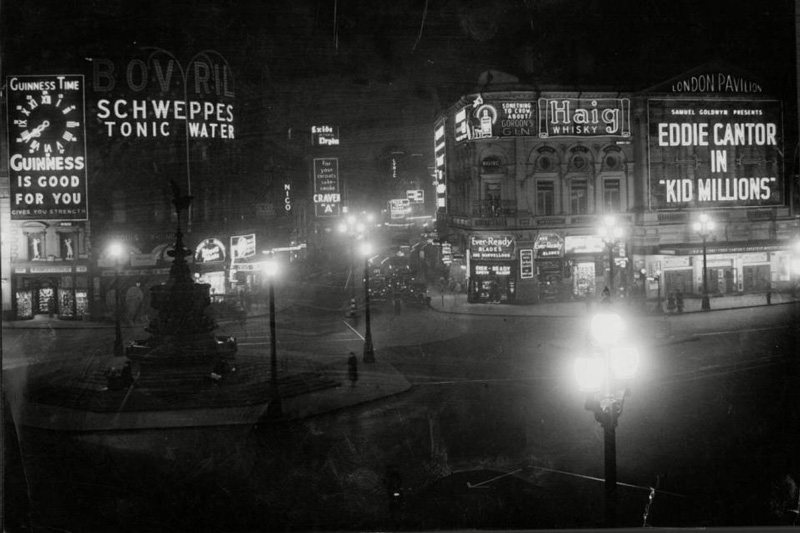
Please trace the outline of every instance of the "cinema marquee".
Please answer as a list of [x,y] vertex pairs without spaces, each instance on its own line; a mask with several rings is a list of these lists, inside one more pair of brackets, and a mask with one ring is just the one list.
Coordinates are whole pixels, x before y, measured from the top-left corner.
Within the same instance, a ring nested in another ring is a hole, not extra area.
[[771,100],[714,99],[666,99],[648,101],[649,139],[649,178],[651,207],[658,210],[782,206],[785,202],[783,192],[783,131],[781,102]]

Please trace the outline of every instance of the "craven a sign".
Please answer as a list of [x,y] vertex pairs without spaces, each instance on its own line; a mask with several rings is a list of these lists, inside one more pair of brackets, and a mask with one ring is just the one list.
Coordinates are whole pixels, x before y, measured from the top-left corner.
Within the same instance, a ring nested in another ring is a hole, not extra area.
[[781,102],[771,100],[714,99],[665,99],[648,101],[650,206],[660,210],[693,208],[698,209],[730,207],[754,207],[783,205],[783,131]]
[[315,213],[317,217],[333,217],[340,216],[341,198],[338,169],[338,158],[318,158],[313,160],[313,177],[314,189],[313,200],[315,207]]

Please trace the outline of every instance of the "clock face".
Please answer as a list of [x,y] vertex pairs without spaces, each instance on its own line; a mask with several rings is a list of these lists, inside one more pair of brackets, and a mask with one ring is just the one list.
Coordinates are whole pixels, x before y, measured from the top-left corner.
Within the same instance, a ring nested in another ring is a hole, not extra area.
[[11,110],[13,114],[12,122],[12,137],[20,147],[25,147],[28,153],[36,155],[62,155],[68,150],[70,145],[78,141],[80,133],[80,112],[76,105],[70,103],[64,98],[64,94],[57,91],[42,90],[24,93],[24,101],[18,104]]

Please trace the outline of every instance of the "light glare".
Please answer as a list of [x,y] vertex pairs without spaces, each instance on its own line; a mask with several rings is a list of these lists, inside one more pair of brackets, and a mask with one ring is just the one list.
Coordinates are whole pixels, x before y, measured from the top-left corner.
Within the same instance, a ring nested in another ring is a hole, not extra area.
[[605,380],[605,369],[602,359],[594,357],[578,357],[575,361],[574,370],[575,377],[577,381],[579,390],[586,392],[594,392],[600,390]]

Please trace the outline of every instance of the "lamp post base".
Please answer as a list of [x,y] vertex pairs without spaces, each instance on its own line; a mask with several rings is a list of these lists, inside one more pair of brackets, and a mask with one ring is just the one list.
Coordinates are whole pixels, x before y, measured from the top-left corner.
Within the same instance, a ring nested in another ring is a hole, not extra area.
[[366,363],[375,363],[375,358],[374,349],[371,342],[365,342],[363,357],[363,361]]
[[282,403],[280,397],[274,397],[270,402],[267,408],[266,416],[267,420],[279,420],[283,418]]
[[705,311],[709,311],[711,309],[710,306],[710,301],[708,295],[704,295],[702,298],[701,306],[701,310]]

